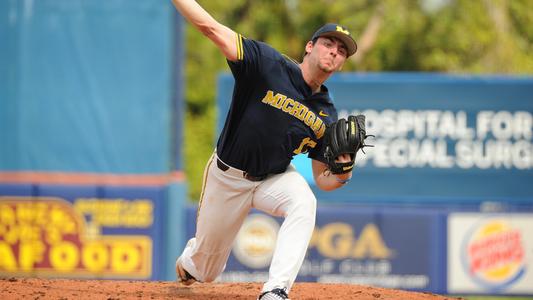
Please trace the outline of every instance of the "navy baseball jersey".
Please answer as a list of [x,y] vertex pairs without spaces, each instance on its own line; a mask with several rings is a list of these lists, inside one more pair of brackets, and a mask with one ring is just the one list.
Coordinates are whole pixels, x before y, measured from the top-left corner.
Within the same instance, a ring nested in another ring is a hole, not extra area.
[[308,152],[308,157],[321,161],[325,161],[323,154],[323,139],[327,125],[337,120],[337,112],[329,96],[327,88],[323,85],[320,92],[313,94],[311,89],[304,80],[301,70],[296,62],[278,52],[267,44],[238,36],[237,48],[238,56],[237,62],[227,61],[235,80],[232,102],[221,134],[217,144],[217,154],[223,161],[231,166],[245,171],[254,176],[281,173],[285,171],[294,155]]

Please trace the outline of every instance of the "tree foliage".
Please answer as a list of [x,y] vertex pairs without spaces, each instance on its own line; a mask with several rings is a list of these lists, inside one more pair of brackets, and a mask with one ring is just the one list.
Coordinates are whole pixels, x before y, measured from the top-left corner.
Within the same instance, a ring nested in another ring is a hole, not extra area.
[[[244,0],[224,1],[204,0],[199,2],[215,19],[247,37],[267,42],[283,53],[300,61],[305,44],[316,29],[328,22],[340,23],[349,28],[358,41],[359,51],[347,61],[343,70],[363,72],[404,71],[491,74],[533,74],[533,11],[530,0],[356,0],[342,1],[320,0],[268,0],[258,1]],[[196,201],[201,193],[203,169],[214,148],[215,140],[215,99],[217,74],[228,71],[225,59],[211,42],[188,24],[186,34],[186,77],[185,168],[188,179],[189,198]]]

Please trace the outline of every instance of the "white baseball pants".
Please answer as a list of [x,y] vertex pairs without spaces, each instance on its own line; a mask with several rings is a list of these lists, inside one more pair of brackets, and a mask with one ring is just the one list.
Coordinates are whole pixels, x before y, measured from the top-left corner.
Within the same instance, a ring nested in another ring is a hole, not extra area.
[[235,238],[244,220],[251,208],[255,208],[274,216],[281,216],[285,217],[279,231],[276,245],[269,271],[269,280],[264,284],[263,291],[268,291],[274,288],[285,288],[289,291],[296,278],[305,256],[315,223],[316,207],[316,199],[308,184],[292,165],[283,173],[270,176],[263,181],[255,182],[243,178],[243,171],[233,168],[223,171],[217,167],[217,158],[216,153],[210,158],[205,170],[202,195],[200,200],[197,221],[197,229],[195,238],[191,239],[181,256],[183,267],[200,282],[210,282],[214,280],[223,272]]

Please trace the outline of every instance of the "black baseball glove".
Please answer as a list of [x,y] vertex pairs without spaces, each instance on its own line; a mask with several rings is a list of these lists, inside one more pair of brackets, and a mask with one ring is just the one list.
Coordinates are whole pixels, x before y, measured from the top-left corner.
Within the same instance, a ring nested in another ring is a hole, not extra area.
[[[325,151],[324,155],[330,170],[334,174],[341,174],[350,172],[354,166],[356,154],[359,150],[371,145],[365,145],[365,139],[371,135],[366,135],[365,126],[365,115],[358,115],[356,116],[349,116],[347,120],[342,118],[328,126],[325,136]],[[336,162],[337,157],[343,154],[350,154],[351,162]]]

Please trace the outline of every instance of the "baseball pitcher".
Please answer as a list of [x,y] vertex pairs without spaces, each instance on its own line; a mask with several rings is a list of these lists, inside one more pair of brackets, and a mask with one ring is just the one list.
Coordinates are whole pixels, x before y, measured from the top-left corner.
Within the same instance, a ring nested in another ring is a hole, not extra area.
[[215,150],[205,169],[202,192],[199,204],[196,235],[188,243],[176,262],[177,280],[186,286],[195,282],[212,282],[223,272],[237,233],[251,208],[255,208],[274,216],[284,217],[269,270],[269,277],[258,299],[286,299],[302,264],[315,225],[316,199],[306,181],[290,163],[294,155],[306,152],[312,160],[313,175],[317,186],[324,190],[334,190],[346,184],[352,176],[356,153],[365,146],[365,118],[361,115],[338,120],[336,110],[323,83],[336,71],[340,70],[347,58],[356,52],[357,46],[349,31],[338,24],[327,24],[317,30],[305,46],[305,54],[301,63],[284,56],[267,44],[247,38],[218,22],[193,0],[172,0],[175,7],[185,18],[217,46],[225,57],[235,79],[232,103]]

